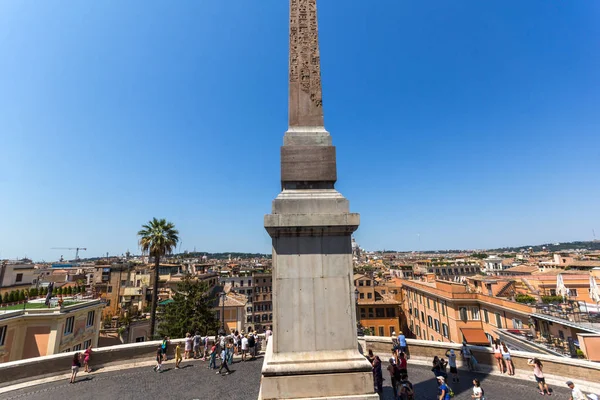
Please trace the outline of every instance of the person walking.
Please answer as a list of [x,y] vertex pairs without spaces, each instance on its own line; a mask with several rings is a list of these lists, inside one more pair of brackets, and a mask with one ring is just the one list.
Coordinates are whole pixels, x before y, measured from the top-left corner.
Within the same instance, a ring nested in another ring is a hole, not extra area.
[[203,356],[202,361],[205,361],[208,356],[209,350],[209,338],[208,334],[204,337],[203,341],[203,345],[204,347],[203,352]]
[[512,375],[516,374],[514,372],[514,365],[513,365],[510,352],[508,348],[504,342],[501,342],[502,354],[502,356],[506,365],[508,374],[512,376]]
[[502,348],[499,339],[496,339],[493,346],[494,356],[496,360],[499,371],[503,374],[505,372],[504,369],[502,352]]
[[374,389],[381,399],[383,394],[383,378],[381,361],[379,357],[375,356],[373,360],[372,368],[374,383]]
[[571,381],[567,381],[566,384],[571,390],[571,395],[570,400],[588,400],[587,396],[577,387],[575,387],[574,383]]
[[449,349],[445,354],[448,358],[448,363],[450,370],[450,374],[452,374],[452,382],[454,383],[458,383],[459,381],[458,372],[456,362],[456,354],[453,349]]
[[241,356],[242,361],[246,361],[248,349],[249,347],[249,341],[247,335],[244,335],[241,340],[241,346],[242,358]]
[[440,376],[443,376],[441,370],[441,364],[440,360],[438,356],[434,356],[432,363],[432,367],[431,370],[434,374],[436,378]]
[[267,345],[269,341],[269,340],[272,335],[273,334],[270,325],[265,332],[265,341]]
[[469,371],[473,371],[474,369],[472,361],[472,352],[466,342],[467,341],[464,341],[461,350],[461,354],[468,367]]
[[93,370],[91,368],[89,365],[90,360],[92,352],[92,347],[91,345],[85,350],[84,355],[84,372],[89,373]]
[[161,344],[160,346],[158,346],[156,354],[156,359],[157,365],[152,369],[156,372],[158,372],[161,370],[163,357],[163,349]]
[[474,399],[483,400],[485,400],[484,394],[484,390],[481,388],[480,381],[477,379],[473,379],[473,394],[470,396]]
[[198,331],[196,331],[194,336],[193,337],[193,358],[197,360],[200,356],[200,347],[202,339]]
[[386,368],[390,376],[391,381],[393,390],[394,390],[395,395],[395,399],[397,398],[396,394],[397,390],[397,383],[398,369],[395,363],[394,357],[390,357],[392,358],[389,358],[389,363],[387,367]]
[[186,333],[185,342],[185,350],[184,355],[185,359],[189,359],[192,351],[193,343],[193,339],[190,333],[188,333],[190,332]]
[[438,387],[438,400],[450,400],[451,398],[450,389],[446,383],[445,384],[445,380],[443,376],[439,376],[437,377]]
[[535,358],[528,360],[528,365],[533,366],[534,375],[539,387],[539,394],[543,395],[546,394],[551,397],[550,389],[546,383],[543,372],[543,364],[539,359]]
[[182,360],[181,348],[181,344],[179,343],[177,343],[175,350],[175,367],[176,369],[180,369],[180,363]]
[[229,343],[228,343],[222,348],[221,353],[221,364],[219,369],[216,373],[216,374],[221,375],[223,368],[225,368],[227,372],[224,374],[227,375],[231,373],[231,372],[228,367],[228,359],[227,361],[229,348]]
[[233,363],[234,348],[233,339],[234,338],[229,338],[226,345],[226,356],[227,364],[230,365]]
[[408,376],[406,354],[403,352],[401,352],[397,360],[397,366],[399,374]]
[[162,355],[163,361],[167,361],[167,351],[169,342],[169,338],[166,336],[165,336],[161,344]]
[[253,332],[251,330],[248,335],[248,347],[249,347],[248,351],[250,355],[251,359],[254,359],[256,354],[255,353],[256,343],[256,339]]
[[76,377],[80,367],[81,367],[81,356],[79,352],[76,352],[73,357],[72,362],[71,372],[70,384],[74,384],[75,382]]

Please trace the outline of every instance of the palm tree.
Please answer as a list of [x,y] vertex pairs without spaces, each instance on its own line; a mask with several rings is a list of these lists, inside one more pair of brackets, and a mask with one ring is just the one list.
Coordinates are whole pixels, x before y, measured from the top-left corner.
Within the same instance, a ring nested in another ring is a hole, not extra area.
[[150,340],[154,338],[157,303],[158,299],[159,269],[160,258],[171,253],[176,247],[179,240],[179,233],[175,228],[174,224],[163,219],[158,219],[154,218],[142,227],[143,229],[136,234],[140,237],[139,244],[143,253],[147,253],[154,258],[155,263],[154,270],[154,278],[153,293],[151,311],[150,334]]

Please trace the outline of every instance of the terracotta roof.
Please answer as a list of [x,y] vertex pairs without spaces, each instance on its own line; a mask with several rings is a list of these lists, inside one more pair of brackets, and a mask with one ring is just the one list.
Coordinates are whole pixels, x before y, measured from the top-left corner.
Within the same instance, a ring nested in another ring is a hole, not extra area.
[[589,268],[600,267],[600,261],[596,260],[582,260],[580,261],[573,261],[569,263],[566,264],[566,266],[573,267],[582,267]]
[[531,273],[539,271],[538,267],[533,265],[529,265],[523,264],[524,265],[520,265],[513,267],[505,269],[504,272],[525,273]]

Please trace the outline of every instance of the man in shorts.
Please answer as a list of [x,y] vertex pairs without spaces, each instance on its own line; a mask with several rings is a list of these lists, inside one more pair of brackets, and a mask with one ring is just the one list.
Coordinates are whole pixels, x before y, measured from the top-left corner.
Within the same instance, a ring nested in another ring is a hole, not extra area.
[[246,356],[249,348],[249,344],[248,335],[244,335],[242,338],[241,343],[242,361],[246,361]]
[[193,350],[194,358],[196,359],[200,357],[200,349],[201,339],[202,339],[198,331],[196,331],[194,336],[193,339]]
[[450,370],[451,375],[452,373],[452,382],[459,382],[458,371],[457,372],[456,359],[456,354],[453,349],[451,349],[446,352],[446,356],[448,357],[448,363]]

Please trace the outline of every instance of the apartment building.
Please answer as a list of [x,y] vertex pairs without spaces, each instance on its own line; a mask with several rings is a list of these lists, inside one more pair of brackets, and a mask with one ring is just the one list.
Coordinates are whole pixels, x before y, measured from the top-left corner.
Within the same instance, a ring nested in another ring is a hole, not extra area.
[[253,273],[254,292],[252,299],[252,314],[251,318],[247,318],[247,328],[251,327],[256,331],[260,332],[265,331],[267,327],[271,326],[273,321],[272,294],[272,273]]
[[97,347],[100,327],[102,310],[105,305],[99,300],[78,301],[75,304],[63,307],[59,306],[51,308],[28,308],[4,312],[0,314],[0,362],[5,362],[72,351],[83,350],[89,346]]
[[394,332],[400,332],[400,327],[401,305],[399,289],[395,284],[389,286],[367,275],[357,274],[354,277],[354,284],[358,295],[357,302],[358,316],[359,322],[364,328],[368,328],[376,336],[390,336]]

